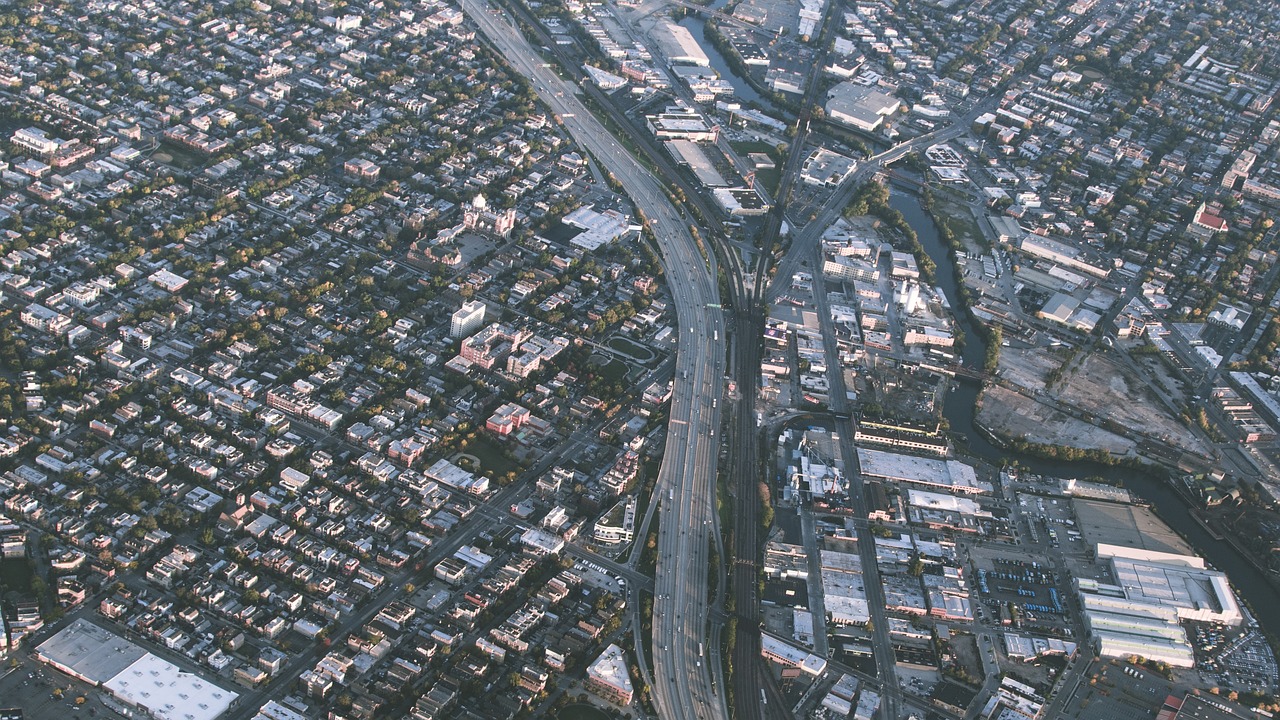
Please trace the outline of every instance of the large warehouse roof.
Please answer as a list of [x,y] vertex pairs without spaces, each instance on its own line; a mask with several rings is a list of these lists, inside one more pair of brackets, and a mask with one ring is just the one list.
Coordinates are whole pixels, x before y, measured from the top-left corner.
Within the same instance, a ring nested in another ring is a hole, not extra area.
[[991,484],[977,479],[973,467],[958,461],[916,457],[866,448],[857,448],[858,460],[861,472],[865,476],[927,485],[953,492],[974,493],[990,493],[994,489]]
[[82,619],[77,619],[38,647],[38,658],[66,672],[96,685],[107,682],[148,653],[142,648],[97,625]]
[[236,697],[236,693],[211,684],[194,674],[185,672],[170,662],[148,653],[104,685],[118,697],[133,705],[148,709],[153,716],[161,720],[212,720],[222,714]]
[[706,67],[710,65],[710,60],[689,30],[668,20],[663,20],[653,27],[652,35],[659,46],[660,51],[671,63],[687,63]]
[[126,703],[148,710],[152,716],[161,720],[213,720],[227,710],[239,694],[208,681],[150,653],[110,631],[83,619],[78,619],[38,647],[38,658],[57,668],[108,690]]

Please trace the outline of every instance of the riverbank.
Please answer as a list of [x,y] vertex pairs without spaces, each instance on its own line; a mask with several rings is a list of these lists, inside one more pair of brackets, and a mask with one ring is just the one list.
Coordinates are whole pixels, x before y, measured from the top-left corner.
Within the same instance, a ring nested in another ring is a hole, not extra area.
[[[1104,464],[1088,459],[1068,460],[1043,458],[1014,451],[1006,440],[987,434],[974,420],[982,390],[970,383],[959,383],[947,396],[942,413],[952,432],[964,438],[966,453],[998,467],[1009,461],[1017,461],[1036,474],[1065,478],[1098,476],[1124,487],[1155,510],[1163,522],[1184,538],[1195,551],[1227,575],[1241,597],[1253,608],[1280,608],[1280,585],[1273,574],[1260,567],[1247,551],[1231,539],[1218,540],[1191,515],[1195,501],[1186,497],[1169,477],[1168,472],[1154,466],[1135,467]],[[894,187],[889,204],[901,213],[914,230],[920,244],[939,268],[936,281],[949,298],[960,298],[952,249],[943,244],[936,225],[921,205],[919,196]],[[969,338],[961,352],[965,366],[980,368],[987,354],[986,334],[978,330],[968,312],[956,312],[956,326]],[[1259,614],[1258,620],[1271,637],[1280,637],[1280,613]]]

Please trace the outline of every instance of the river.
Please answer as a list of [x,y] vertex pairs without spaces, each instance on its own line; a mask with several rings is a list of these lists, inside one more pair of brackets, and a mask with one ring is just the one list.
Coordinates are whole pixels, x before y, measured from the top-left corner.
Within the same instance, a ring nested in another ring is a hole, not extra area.
[[[1011,453],[992,445],[975,427],[974,419],[979,389],[972,383],[962,381],[947,396],[943,412],[952,432],[967,439],[969,454],[997,465],[1010,458],[1042,475],[1067,478],[1097,476],[1119,482],[1135,496],[1151,505],[1162,520],[1185,538],[1194,550],[1227,575],[1241,596],[1254,608],[1257,619],[1273,637],[1280,637],[1280,613],[1265,610],[1280,607],[1280,592],[1229,543],[1213,539],[1189,514],[1190,507],[1163,479],[1147,472],[1089,462],[1063,462]],[[953,308],[957,323],[966,338],[962,355],[965,366],[982,368],[987,346],[968,316],[958,305],[960,297],[948,249],[942,242],[932,219],[921,207],[919,196],[895,184],[891,188],[890,205],[901,213],[916,233],[925,251],[937,266],[936,279]]]

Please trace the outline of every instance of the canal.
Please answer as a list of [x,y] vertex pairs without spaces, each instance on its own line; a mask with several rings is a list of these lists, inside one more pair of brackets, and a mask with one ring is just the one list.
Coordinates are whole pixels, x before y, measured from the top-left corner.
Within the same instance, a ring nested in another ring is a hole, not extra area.
[[[1148,472],[1087,462],[1055,461],[1007,452],[990,443],[977,429],[974,421],[979,390],[973,383],[961,382],[948,394],[943,412],[952,432],[966,439],[969,454],[999,466],[1007,458],[1016,460],[1036,473],[1054,477],[1077,478],[1096,476],[1119,482],[1136,497],[1150,504],[1161,519],[1186,539],[1189,544],[1219,570],[1226,573],[1235,588],[1254,610],[1255,617],[1273,637],[1280,638],[1280,613],[1268,610],[1280,607],[1280,592],[1228,542],[1213,539],[1191,516],[1187,502],[1159,477]],[[936,279],[952,306],[958,326],[966,338],[962,355],[965,366],[982,368],[986,352],[985,340],[959,305],[960,296],[948,248],[942,242],[932,218],[923,210],[918,195],[895,184],[891,189],[890,206],[899,211],[914,230],[925,251],[937,266]]]
[[[706,23],[702,16],[692,12],[678,22],[679,25],[689,30],[708,57],[711,65],[722,77],[733,86],[735,97],[744,104],[752,103],[764,110],[772,109],[771,103],[754,90],[746,79],[734,72],[728,62],[706,36]],[[711,8],[718,9],[714,3]]]

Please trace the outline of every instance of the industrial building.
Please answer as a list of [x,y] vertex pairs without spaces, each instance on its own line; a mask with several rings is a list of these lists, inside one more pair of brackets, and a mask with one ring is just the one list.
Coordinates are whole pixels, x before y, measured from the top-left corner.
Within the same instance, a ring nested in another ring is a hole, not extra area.
[[1243,614],[1224,574],[1207,568],[1203,559],[1192,556],[1104,544],[1096,545],[1097,559],[1110,562],[1115,584],[1106,584],[1086,578],[1076,578],[1075,583],[1084,611],[1085,622],[1100,654],[1105,657],[1137,655],[1178,667],[1194,667],[1194,653],[1182,623],[1187,621],[1216,622],[1237,627],[1243,620]]
[[665,19],[656,24],[651,34],[658,45],[659,51],[672,64],[687,64],[705,67],[710,66],[710,59],[700,46],[689,30],[670,21]]
[[826,107],[826,114],[831,120],[849,125],[863,131],[872,132],[880,128],[886,119],[901,108],[902,104],[899,99],[870,87],[852,82],[845,82],[836,86],[829,92]]
[[993,486],[989,483],[978,480],[973,467],[959,461],[917,457],[865,448],[858,448],[858,461],[862,474],[867,477],[924,485],[945,492],[972,494],[987,494],[992,492]]
[[1111,273],[1109,269],[1090,262],[1083,257],[1083,253],[1077,248],[1042,236],[1026,234],[1022,236],[1019,247],[1022,252],[1030,256],[1062,265],[1072,269],[1081,271],[1099,278],[1105,278]]
[[563,222],[584,231],[571,238],[570,243],[589,252],[593,252],[602,246],[618,239],[633,229],[626,215],[614,209],[610,209],[600,212],[588,205],[576,209],[564,217]]
[[764,658],[788,667],[795,667],[814,677],[821,676],[826,669],[827,661],[805,650],[796,647],[771,635],[767,632],[761,632],[761,653]]
[[659,140],[685,139],[697,142],[715,142],[718,135],[718,128],[711,126],[702,114],[692,109],[676,105],[666,108],[663,112],[646,116],[647,126]]
[[159,720],[214,720],[231,706],[239,694],[213,684],[148,652],[141,647],[87,620],[78,619],[37,647],[37,658],[65,673],[110,692],[117,698]]
[[771,207],[756,190],[749,188],[718,188],[713,191],[713,196],[725,211],[734,216],[757,216],[767,214]]

